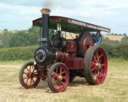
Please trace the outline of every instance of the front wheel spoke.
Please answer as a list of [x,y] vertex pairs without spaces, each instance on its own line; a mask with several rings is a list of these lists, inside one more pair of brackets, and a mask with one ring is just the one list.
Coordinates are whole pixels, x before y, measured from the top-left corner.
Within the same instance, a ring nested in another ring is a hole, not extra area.
[[32,80],[32,84],[35,82],[33,77]]
[[30,86],[31,84],[31,79],[29,78],[27,82],[27,85]]
[[99,55],[99,52],[96,52],[96,57],[100,56]]
[[37,77],[35,81],[33,77],[32,79],[32,83],[33,85],[36,81],[37,79]]
[[35,68],[33,66],[31,72],[33,73],[35,70]]
[[59,69],[59,73],[62,73],[63,71],[63,69],[60,65]]
[[60,67],[58,67],[57,72],[58,73],[60,73]]
[[29,73],[23,73],[23,77],[26,77],[24,76],[28,77]]
[[30,66],[27,66],[27,70],[29,73],[31,69]]
[[28,77],[23,77],[23,80],[28,79]]
[[59,78],[58,79],[58,75],[55,71],[52,75],[52,76],[54,80],[58,80]]
[[27,84],[28,83],[28,79],[30,78],[23,78],[24,83]]
[[66,73],[66,71],[64,69],[60,74],[62,75]]
[[101,57],[97,56],[97,61],[100,62],[100,58]]
[[55,85],[60,85],[60,80],[54,80]]
[[32,81],[33,82],[31,77],[30,81],[30,85],[32,85]]
[[65,76],[64,75],[62,79],[65,80],[68,78]]
[[28,69],[26,73],[26,70],[24,70],[23,74],[27,74],[26,75],[28,74]]
[[96,56],[97,58],[98,63],[100,60],[100,56],[99,52],[97,52]]
[[99,55],[99,59],[100,59],[104,56],[103,55],[104,54]]
[[64,82],[63,81],[59,81],[62,88],[63,86],[64,88]]
[[26,77],[24,78],[22,79],[24,80],[28,78]]
[[61,75],[65,74],[66,72],[64,69],[61,73]]
[[30,72],[32,72],[32,66],[30,66]]
[[29,81],[29,77],[26,81],[26,83],[29,87],[28,83]]

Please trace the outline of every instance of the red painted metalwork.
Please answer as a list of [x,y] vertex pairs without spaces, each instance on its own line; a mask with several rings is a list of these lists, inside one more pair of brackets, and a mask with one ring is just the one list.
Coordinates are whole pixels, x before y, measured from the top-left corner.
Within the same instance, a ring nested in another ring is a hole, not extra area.
[[78,70],[83,69],[84,65],[84,63],[83,58],[74,56],[75,55],[72,56],[71,54],[67,53],[60,52],[56,52],[56,60],[60,61],[65,63],[69,69],[80,69]]
[[[66,50],[65,52],[57,51],[56,54],[56,60],[63,62],[67,65],[68,68],[74,70],[72,69],[76,69],[80,70],[84,68],[84,57],[78,57],[76,56],[78,52],[77,53],[77,49],[78,45],[77,47],[76,42],[71,40],[72,41],[68,41],[66,46]],[[79,44],[80,48],[80,49],[82,53],[82,55],[84,55],[89,47],[92,46],[93,46],[94,42],[93,44],[92,38],[91,38],[89,33],[84,35],[83,35],[82,39],[80,41],[80,46]]]
[[76,41],[68,41],[66,47],[66,52],[72,54],[76,54],[77,52],[77,46],[75,42]]
[[102,48],[98,48],[94,54],[93,57],[91,64],[91,69],[92,75],[94,79],[95,81],[96,79],[96,84],[100,84],[103,83],[106,77],[108,69],[108,66],[107,57],[103,49]]
[[54,69],[54,70],[51,75],[53,76],[51,77],[52,79],[51,78],[53,86],[55,92],[60,92],[64,91],[67,86],[69,82],[68,78],[69,80],[69,75],[68,70],[66,66],[62,64],[59,65],[54,67],[57,67],[55,68]]
[[86,33],[83,35],[81,40],[80,43],[81,54],[83,54],[83,56],[89,47],[94,45],[93,39],[92,38],[90,34],[91,33],[86,32],[88,33]]

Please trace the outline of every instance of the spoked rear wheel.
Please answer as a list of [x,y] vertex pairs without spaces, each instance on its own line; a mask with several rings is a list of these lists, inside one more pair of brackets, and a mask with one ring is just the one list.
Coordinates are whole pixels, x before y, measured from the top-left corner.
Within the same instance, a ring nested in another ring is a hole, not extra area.
[[69,82],[69,72],[65,64],[63,63],[56,63],[54,64],[50,67],[50,68],[48,72],[48,84],[50,88],[53,92],[61,92],[65,91]]
[[84,74],[88,83],[94,85],[102,84],[104,81],[107,75],[108,67],[107,57],[104,50],[102,48],[92,47],[90,48],[89,48],[85,56],[85,63]]
[[22,67],[19,74],[19,79],[20,83],[23,87],[27,89],[30,88],[35,88],[38,84],[40,80],[39,73],[37,67],[35,66],[33,61],[32,61],[25,63]]

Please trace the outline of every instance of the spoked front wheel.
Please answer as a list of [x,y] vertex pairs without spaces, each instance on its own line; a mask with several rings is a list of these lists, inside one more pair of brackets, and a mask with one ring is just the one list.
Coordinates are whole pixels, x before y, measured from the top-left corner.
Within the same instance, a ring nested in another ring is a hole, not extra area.
[[61,92],[65,91],[69,82],[69,72],[65,64],[63,63],[56,63],[54,64],[50,67],[50,68],[48,72],[48,84],[50,89],[54,92]]
[[85,56],[85,63],[84,74],[88,83],[93,85],[102,84],[106,78],[108,69],[108,66],[107,57],[104,50],[103,49],[103,48],[92,47],[90,48],[89,48]]
[[37,67],[35,66],[33,61],[31,61],[26,63],[22,66],[22,67],[19,74],[19,81],[22,86],[27,89],[30,88],[35,88],[38,84],[40,81],[39,73]]

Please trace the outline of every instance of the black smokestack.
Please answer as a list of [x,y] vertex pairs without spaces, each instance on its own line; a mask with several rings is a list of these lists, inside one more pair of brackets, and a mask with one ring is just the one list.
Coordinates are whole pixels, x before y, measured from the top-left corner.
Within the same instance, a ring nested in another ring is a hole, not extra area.
[[42,37],[41,35],[42,39],[41,37],[42,44],[43,46],[48,47],[49,43],[49,30],[48,26],[49,20],[49,16],[50,10],[46,8],[44,8],[41,10],[42,16],[42,23],[43,25],[42,30],[43,28],[42,33]]

